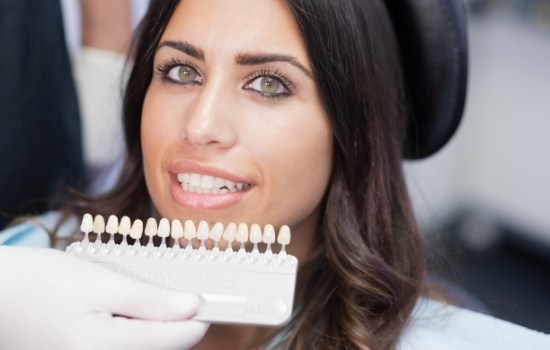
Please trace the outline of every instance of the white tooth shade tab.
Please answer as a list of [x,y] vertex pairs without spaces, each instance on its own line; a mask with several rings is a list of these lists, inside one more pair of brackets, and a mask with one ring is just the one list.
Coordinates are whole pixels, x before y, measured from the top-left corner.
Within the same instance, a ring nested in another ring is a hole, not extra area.
[[234,223],[229,223],[223,233],[223,239],[230,243],[234,241],[236,236],[237,229],[237,225]]
[[196,238],[203,241],[207,239],[208,239],[209,233],[209,227],[207,222],[205,221],[200,221],[197,230],[197,236]]
[[259,225],[257,224],[252,224],[250,227],[249,239],[251,243],[258,243],[262,242],[262,231]]
[[118,231],[121,235],[126,236],[130,233],[131,227],[131,222],[129,217],[127,216],[123,216],[120,221]]
[[[275,231],[272,226],[265,226],[263,234],[259,225],[251,225],[205,221],[198,224],[199,237],[203,238],[205,229],[211,244],[201,241],[199,248],[194,244],[164,239],[169,235],[178,238],[186,235],[186,229],[192,226],[192,237],[198,235],[194,223],[190,221],[183,225],[182,221],[162,219],[155,221],[147,220],[147,226],[142,220],[116,219],[111,217],[107,223],[107,231],[112,232],[115,226],[121,231],[129,234],[136,241],[131,244],[125,240],[133,240],[124,236],[120,242],[114,240],[113,235],[108,243],[90,244],[84,236],[84,241],[71,243],[66,249],[67,253],[111,269],[123,275],[145,281],[161,287],[197,295],[201,300],[201,306],[191,318],[196,321],[214,323],[271,326],[280,326],[285,324],[293,314],[298,260],[284,250],[284,244],[276,254],[269,246],[275,239]],[[96,231],[104,231],[101,227],[102,219],[92,220],[92,216],[86,216],[82,225],[83,230],[95,229],[93,221],[97,221]],[[280,230],[278,242],[288,243],[290,236],[288,227]],[[218,244],[219,240],[226,239],[234,244],[234,238],[241,242],[239,251],[233,251],[232,244]],[[145,225],[148,235],[157,234],[161,240],[150,236],[147,245],[140,244]],[[257,244],[268,241],[265,251],[261,252]]]
[[237,242],[239,242],[244,243],[248,241],[248,227],[246,224],[242,223],[238,225],[236,234],[236,238]]
[[270,224],[267,224],[264,229],[263,240],[263,242],[267,244],[271,244],[275,242],[276,236],[274,227]]
[[142,237],[143,231],[143,224],[142,220],[138,219],[136,219],[133,223],[131,227],[130,233],[130,237],[134,239],[138,240]]
[[189,220],[186,220],[184,226],[184,238],[188,239],[189,240],[194,238],[197,236],[197,232],[193,221]]
[[108,219],[105,231],[110,234],[114,234],[118,232],[118,228],[119,224],[118,221],[118,217],[114,215],[110,215]]
[[93,228],[93,232],[97,234],[101,234],[101,233],[105,232],[105,224],[103,216],[99,215],[96,215],[94,219]]
[[84,214],[80,228],[81,231],[85,233],[87,233],[92,232],[94,224],[93,223],[93,218],[91,214],[87,213],[85,214]]
[[177,239],[178,239],[184,236],[184,232],[183,227],[180,220],[176,219],[172,221],[171,227],[171,231],[170,233],[172,238]]
[[280,229],[279,234],[277,238],[277,243],[281,244],[282,245],[287,245],[290,243],[291,235],[290,229],[287,225],[283,225]]
[[155,219],[153,218],[149,218],[146,223],[145,230],[144,232],[146,236],[151,237],[155,236],[157,233],[157,223]]
[[[93,232],[99,235],[105,232],[111,234],[111,241],[107,244],[108,248],[115,242],[113,237],[117,232],[123,236],[120,244],[128,246],[126,235],[134,239],[134,250],[139,248],[139,241],[144,233],[149,239],[147,245],[147,254],[156,248],[163,247],[160,255],[164,254],[168,245],[174,245],[169,251],[174,256],[178,254],[180,248],[178,240],[183,237],[188,240],[185,247],[187,256],[194,250],[190,242],[194,239],[201,240],[201,252],[216,250],[216,254],[219,254],[218,242],[225,241],[229,244],[225,246],[226,258],[231,259],[232,245],[234,241],[240,242],[239,254],[240,258],[246,257],[248,248],[255,258],[259,257],[258,242],[267,244],[265,251],[269,256],[264,256],[263,261],[269,261],[274,254],[271,250],[271,244],[278,242],[281,246],[279,256],[286,255],[285,248],[290,242],[291,235],[290,228],[286,225],[282,225],[277,236],[273,225],[267,224],[263,229],[257,224],[248,225],[244,223],[229,223],[225,226],[219,221],[210,226],[207,221],[200,221],[196,227],[193,220],[186,220],[184,224],[178,219],[170,221],[164,217],[158,221],[154,218],[148,218],[145,225],[143,221],[138,219],[132,222],[128,216],[123,216],[120,220],[114,215],[109,215],[106,226],[102,215],[93,216],[89,214],[84,214],[80,228],[86,234],[82,242],[87,242],[87,232]],[[214,248],[205,248],[210,246],[206,243],[207,239],[215,243]],[[163,239],[156,242],[157,247],[151,238],[157,236]],[[175,242],[170,242],[165,239],[169,237],[175,238]],[[252,243],[254,247],[247,247],[246,242]],[[99,248],[100,244],[95,244],[95,249]],[[86,248],[86,243],[81,246]]]
[[158,228],[157,231],[157,235],[162,238],[165,238],[170,236],[170,223],[167,218],[162,218],[159,222]]
[[224,231],[223,228],[223,224],[219,222],[215,223],[210,231],[209,236],[209,238],[216,242],[219,242],[221,239]]

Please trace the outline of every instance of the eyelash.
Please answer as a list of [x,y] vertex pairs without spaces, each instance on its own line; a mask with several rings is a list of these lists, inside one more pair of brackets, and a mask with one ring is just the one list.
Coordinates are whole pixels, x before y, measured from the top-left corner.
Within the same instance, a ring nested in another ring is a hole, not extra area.
[[[287,98],[293,95],[296,89],[288,77],[277,69],[273,69],[265,68],[258,72],[254,73],[247,78],[243,89],[262,98],[270,100],[274,100]],[[170,84],[187,86],[188,85],[199,85],[199,83],[183,83],[170,78],[169,73],[172,69],[178,66],[188,66],[195,70],[199,76],[203,77],[199,69],[188,61],[173,58],[155,66],[158,73],[160,73],[163,82]],[[264,77],[272,78],[280,83],[286,91],[283,93],[271,94],[267,94],[251,88],[245,88],[256,80]]]

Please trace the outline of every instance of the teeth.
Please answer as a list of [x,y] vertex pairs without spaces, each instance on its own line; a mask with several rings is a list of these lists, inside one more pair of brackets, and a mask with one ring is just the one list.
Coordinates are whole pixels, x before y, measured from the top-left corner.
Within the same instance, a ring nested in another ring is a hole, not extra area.
[[[209,240],[215,243],[214,250],[219,253],[218,244],[222,239],[229,243],[225,251],[232,251],[232,242],[236,241],[240,243],[239,253],[242,258],[247,254],[245,250],[247,242],[253,243],[252,257],[259,257],[258,243],[265,243],[267,246],[264,257],[268,255],[270,260],[272,255],[271,246],[275,241],[281,245],[281,249],[278,255],[282,257],[286,256],[285,248],[290,242],[291,236],[290,227],[282,225],[277,236],[273,225],[265,225],[263,232],[258,224],[249,225],[242,223],[238,224],[230,223],[225,227],[221,222],[215,222],[210,229],[208,222],[200,221],[197,227],[192,220],[186,220],[183,226],[181,221],[176,219],[171,222],[167,218],[162,218],[158,222],[153,218],[148,219],[144,228],[143,221],[137,219],[132,224],[128,216],[123,216],[120,222],[115,215],[110,215],[106,225],[103,216],[99,215],[93,217],[89,214],[84,214],[81,225],[81,231],[85,233],[84,243],[86,242],[87,232],[93,232],[99,235],[105,232],[110,234],[114,245],[114,234],[118,233],[123,236],[123,245],[127,244],[125,236],[129,236],[136,241],[135,246],[140,246],[138,242],[143,234],[150,237],[147,246],[153,248],[152,237],[156,236],[163,238],[160,246],[166,250],[167,244],[166,238],[171,237],[175,239],[175,247],[179,245],[178,240],[183,237],[187,240],[186,252],[194,250],[190,243],[194,238],[202,242],[198,252],[206,250],[205,240]],[[205,181],[216,182],[213,177]]]
[[176,176],[185,192],[190,192],[208,194],[220,194],[243,191],[249,188],[251,184],[243,183],[236,183],[232,181],[208,175],[202,175],[194,173],[181,173]]

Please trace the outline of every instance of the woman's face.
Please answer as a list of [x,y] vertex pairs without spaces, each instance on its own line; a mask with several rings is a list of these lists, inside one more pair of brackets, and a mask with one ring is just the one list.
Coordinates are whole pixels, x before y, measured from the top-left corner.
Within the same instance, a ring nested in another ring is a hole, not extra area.
[[286,223],[293,231],[293,242],[310,239],[318,226],[321,201],[329,181],[331,169],[332,137],[327,117],[322,105],[312,76],[310,63],[295,20],[284,0],[183,0],[174,13],[161,39],[154,58],[154,74],[143,104],[141,129],[146,182],[154,204],[161,216],[173,219],[218,222],[272,224],[277,227]]

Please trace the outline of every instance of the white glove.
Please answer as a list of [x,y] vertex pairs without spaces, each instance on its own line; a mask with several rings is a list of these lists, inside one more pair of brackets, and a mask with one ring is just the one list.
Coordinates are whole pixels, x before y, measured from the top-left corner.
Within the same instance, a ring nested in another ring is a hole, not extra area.
[[200,299],[194,294],[176,292],[123,276],[104,267],[56,250],[0,246],[0,349],[95,349],[186,349],[198,342],[205,334],[209,324],[188,319],[198,310]]

